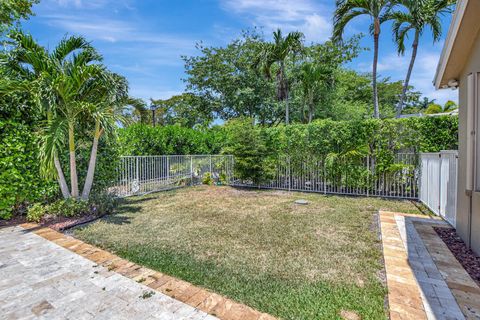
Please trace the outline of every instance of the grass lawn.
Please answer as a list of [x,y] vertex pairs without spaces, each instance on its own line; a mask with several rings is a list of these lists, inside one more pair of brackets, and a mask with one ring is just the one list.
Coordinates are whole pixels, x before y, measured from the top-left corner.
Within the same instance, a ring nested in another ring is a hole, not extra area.
[[[370,198],[356,198],[270,191],[248,191],[225,187],[200,186],[127,199],[115,214],[75,231],[75,237],[111,251],[129,260],[204,287],[262,311],[284,319],[340,319],[341,311],[353,311],[365,319],[385,319],[387,314],[384,305],[386,289],[383,283],[383,270],[381,246],[378,234],[376,212],[380,209],[405,212],[419,213],[415,206],[406,201],[392,201]],[[310,202],[307,206],[294,205],[294,199],[306,199]]]

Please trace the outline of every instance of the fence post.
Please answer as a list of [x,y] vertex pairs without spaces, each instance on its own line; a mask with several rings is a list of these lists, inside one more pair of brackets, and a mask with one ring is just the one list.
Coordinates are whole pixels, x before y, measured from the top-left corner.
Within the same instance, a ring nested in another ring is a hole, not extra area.
[[135,169],[136,173],[136,179],[139,184],[139,157],[136,157],[136,165],[135,163],[136,171]]
[[170,168],[169,161],[169,157],[167,154],[166,159],[166,179],[168,185],[169,182]]
[[440,216],[442,216],[442,210],[441,206],[442,196],[442,164],[443,160],[442,153],[441,151],[439,154],[439,165],[438,184],[439,188],[438,193],[439,194],[438,199],[438,211]]
[[288,191],[291,191],[292,178],[291,175],[291,159],[289,155],[287,158],[287,164],[288,168],[287,172],[288,180]]
[[194,178],[193,171],[193,157],[191,154],[190,159],[190,171],[191,181],[191,185],[193,185],[193,176]]
[[211,177],[212,175],[212,155],[210,155],[209,158],[209,163],[210,171],[209,169],[210,175]]

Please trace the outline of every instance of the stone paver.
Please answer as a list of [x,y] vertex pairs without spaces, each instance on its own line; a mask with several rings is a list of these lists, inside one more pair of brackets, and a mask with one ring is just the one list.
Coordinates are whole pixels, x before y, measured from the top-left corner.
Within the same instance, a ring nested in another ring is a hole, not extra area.
[[[175,309],[173,318],[165,312],[154,316],[163,319],[197,319],[197,314],[207,320],[213,319],[242,320],[276,320],[271,315],[262,313],[247,306],[189,283],[138,265],[105,251],[85,243],[79,240],[55,231],[49,228],[42,228],[35,224],[23,224],[24,233],[31,232],[51,242],[53,246],[57,245],[68,250],[75,256],[81,256],[98,266],[100,275],[107,274],[114,274],[116,278],[122,278],[130,281],[145,288],[153,290],[163,297],[171,298],[176,302],[189,308]],[[106,280],[106,284],[102,283],[98,286],[116,287],[116,280]],[[131,292],[124,290],[119,293],[124,296]],[[193,314],[189,313],[190,308],[194,310]],[[0,273],[2,263],[0,259]],[[138,309],[143,309],[139,304]],[[111,276],[105,278],[112,279]]]
[[[0,319],[184,319],[199,320],[218,319],[198,309],[167,296],[133,280],[122,276],[99,265],[19,227],[0,228]],[[68,245],[79,246],[80,242],[70,239]],[[51,234],[49,238],[59,240],[63,238]],[[102,259],[97,255],[97,260]]]
[[392,319],[480,319],[480,290],[474,281],[472,280],[434,230],[433,227],[448,226],[441,220],[428,217],[387,212],[380,212],[380,217],[384,255],[387,277],[387,284],[389,293],[390,315]]
[[414,273],[410,267],[407,254],[397,226],[394,214],[381,212],[380,219],[384,258],[387,280],[389,306],[390,310],[390,317],[392,320],[401,319],[427,319],[427,315],[424,308],[420,290],[416,282]]
[[[431,257],[439,271],[446,284],[461,310],[467,319],[480,319],[480,289],[478,286],[457,260],[445,243],[441,239],[431,226],[439,226],[423,221],[412,220],[415,228],[425,244]],[[446,290],[439,291],[435,288],[439,294],[444,295]]]

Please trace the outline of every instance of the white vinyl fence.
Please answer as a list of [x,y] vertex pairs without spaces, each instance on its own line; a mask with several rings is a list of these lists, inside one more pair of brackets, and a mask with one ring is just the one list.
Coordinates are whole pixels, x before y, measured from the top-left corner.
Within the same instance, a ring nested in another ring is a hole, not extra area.
[[426,205],[429,209],[446,220],[454,227],[456,226],[457,181],[458,159],[458,151],[443,151],[439,153],[423,153],[420,155],[421,163],[420,188],[419,197],[420,201]]
[[229,184],[233,175],[233,156],[225,155],[163,155],[159,156],[129,156],[121,157],[117,172],[117,180],[109,191],[120,197],[138,195],[185,186],[201,184],[208,173],[213,181],[217,183]]

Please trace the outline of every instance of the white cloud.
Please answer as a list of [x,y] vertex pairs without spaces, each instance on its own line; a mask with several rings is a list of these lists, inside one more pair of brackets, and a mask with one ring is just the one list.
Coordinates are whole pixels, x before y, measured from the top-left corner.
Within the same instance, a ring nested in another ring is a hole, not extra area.
[[156,65],[177,65],[183,63],[179,56],[191,54],[195,49],[196,39],[174,34],[169,34],[155,33],[150,31],[136,23],[114,19],[88,15],[79,17],[71,15],[58,15],[52,15],[44,16],[45,23],[53,27],[59,28],[71,34],[80,34],[84,36],[89,40],[99,40],[111,43],[115,43],[123,49],[115,54],[118,55],[124,55],[128,53],[131,56],[137,56],[143,60]]
[[300,31],[304,33],[307,41],[321,42],[326,40],[330,37],[332,28],[331,16],[332,10],[324,6],[321,6],[309,0],[299,0],[295,1],[283,0],[265,0],[261,1],[255,0],[223,0],[223,6],[225,10],[242,15],[250,19],[253,25],[266,28],[270,31],[279,28],[287,32],[292,31]]
[[109,7],[119,7],[127,9],[133,9],[131,4],[131,0],[44,0],[51,5],[55,5],[67,8],[85,9],[86,10],[99,9]]

